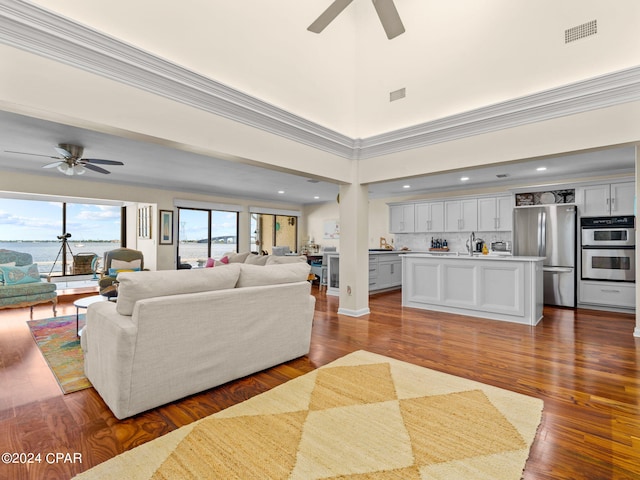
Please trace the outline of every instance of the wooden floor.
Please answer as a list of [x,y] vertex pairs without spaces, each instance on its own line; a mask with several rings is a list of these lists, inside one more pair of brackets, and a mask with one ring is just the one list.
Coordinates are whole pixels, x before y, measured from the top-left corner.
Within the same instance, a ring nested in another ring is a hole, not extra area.
[[[116,420],[92,388],[63,396],[26,327],[28,309],[0,310],[0,452],[81,454],[82,462],[23,465],[0,465],[0,479],[64,479],[172,430],[246,399],[314,369],[352,351],[363,349],[543,399],[545,403],[543,420],[524,472],[524,479],[640,479],[640,340],[632,336],[635,324],[635,316],[586,310],[546,308],[544,321],[535,327],[401,308],[399,291],[371,296],[371,315],[357,318],[336,315],[338,299],[316,292],[317,304],[310,355],[252,376],[122,421]],[[34,319],[52,316],[50,307],[34,307]],[[75,314],[75,308],[68,302],[59,306],[60,314]]]

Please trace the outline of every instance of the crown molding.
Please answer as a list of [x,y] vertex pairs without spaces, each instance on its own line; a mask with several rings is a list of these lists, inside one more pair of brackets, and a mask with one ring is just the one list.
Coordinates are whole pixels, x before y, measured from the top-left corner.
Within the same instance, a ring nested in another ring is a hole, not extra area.
[[172,100],[349,159],[366,159],[449,141],[625,103],[640,100],[640,66],[600,76],[413,126],[362,139],[354,139],[239,91],[107,35],[23,0],[0,0],[0,42]]

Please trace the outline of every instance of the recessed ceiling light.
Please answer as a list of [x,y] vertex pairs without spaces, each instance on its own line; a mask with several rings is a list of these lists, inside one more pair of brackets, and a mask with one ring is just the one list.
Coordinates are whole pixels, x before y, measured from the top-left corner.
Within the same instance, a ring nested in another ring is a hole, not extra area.
[[547,169],[547,167],[539,167],[535,169],[538,171],[546,171]]
[[316,195],[317,196],[312,197],[315,199],[319,199],[320,197]]
[[468,177],[464,176],[466,177],[462,177],[461,176],[460,181],[467,181],[471,178],[469,177]]
[[283,194],[286,192],[284,190],[280,190],[279,189],[278,194]]
[[409,185],[403,185],[403,187],[401,188],[408,189],[412,187]]

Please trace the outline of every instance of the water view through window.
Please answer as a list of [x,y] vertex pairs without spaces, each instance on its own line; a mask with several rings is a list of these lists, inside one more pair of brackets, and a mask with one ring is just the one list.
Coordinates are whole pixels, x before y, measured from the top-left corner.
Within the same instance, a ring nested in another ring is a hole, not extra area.
[[[0,198],[0,249],[7,249],[31,254],[41,274],[71,274],[73,255],[91,253],[103,257],[105,251],[120,247],[121,206],[86,204]],[[64,242],[57,237],[66,233],[72,235]],[[65,253],[66,266],[63,263],[63,249]]]
[[237,252],[238,213],[237,212],[183,208],[178,208],[179,232],[178,254],[181,264],[188,264],[194,267],[202,267],[209,257],[219,260],[226,252]]

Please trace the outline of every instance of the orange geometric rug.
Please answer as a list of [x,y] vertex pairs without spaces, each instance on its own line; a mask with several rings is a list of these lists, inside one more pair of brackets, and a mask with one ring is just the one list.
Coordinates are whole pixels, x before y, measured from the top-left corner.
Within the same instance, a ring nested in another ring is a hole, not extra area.
[[[75,392],[92,386],[84,374],[84,359],[80,343],[80,339],[76,334],[76,315],[68,315],[59,317],[26,321],[29,327],[36,343],[60,386],[64,394]],[[84,314],[80,314],[80,324],[84,325]]]
[[540,421],[543,404],[541,400],[431,370],[364,351],[358,351],[255,397],[123,454],[78,476],[82,479],[198,479],[202,478],[319,479],[487,479],[495,480],[520,479]]

